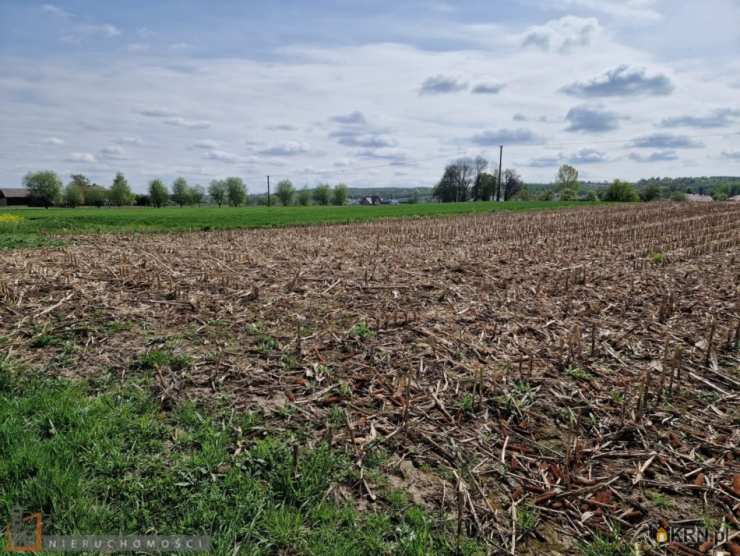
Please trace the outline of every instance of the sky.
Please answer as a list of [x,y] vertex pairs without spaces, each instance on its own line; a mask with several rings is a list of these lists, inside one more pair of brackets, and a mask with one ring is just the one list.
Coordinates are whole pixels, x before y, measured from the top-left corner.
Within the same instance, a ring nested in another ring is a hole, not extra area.
[[177,175],[202,186],[224,176],[242,176],[251,192],[264,192],[266,179],[291,179],[296,186],[344,182],[351,186],[433,186],[439,179],[446,163],[458,157],[481,155],[496,163],[503,144],[504,168],[514,168],[529,182],[552,182],[560,164],[574,164],[583,178],[595,181],[663,176],[740,175],[740,0],[543,0],[479,1],[293,0],[269,1],[129,0],[124,2],[0,0],[0,186],[19,186],[28,171],[52,169],[65,180],[79,172],[106,186],[121,170],[135,191],[144,192],[152,179],[173,180]]

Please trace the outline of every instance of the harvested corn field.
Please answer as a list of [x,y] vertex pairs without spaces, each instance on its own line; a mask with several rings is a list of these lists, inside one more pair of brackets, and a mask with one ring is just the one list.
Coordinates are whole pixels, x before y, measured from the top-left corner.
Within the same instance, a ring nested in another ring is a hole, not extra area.
[[[278,430],[294,435],[294,457],[323,442],[350,455],[355,471],[351,479],[332,483],[325,496],[362,512],[383,507],[398,488],[455,536],[477,539],[492,554],[628,554],[618,547],[642,543],[646,552],[656,527],[690,523],[712,530],[737,530],[740,506],[740,204],[695,205],[662,203],[638,207],[600,208],[521,214],[494,214],[268,230],[206,232],[169,235],[106,235],[77,237],[72,246],[4,254],[0,275],[0,334],[11,357],[51,375],[85,379],[107,372],[122,382],[136,374],[147,374],[162,411],[170,411],[184,400],[227,405],[235,411],[259,413],[264,423],[254,437]],[[254,439],[247,434],[231,449],[246,450]],[[684,544],[675,539],[672,550],[684,550]]]

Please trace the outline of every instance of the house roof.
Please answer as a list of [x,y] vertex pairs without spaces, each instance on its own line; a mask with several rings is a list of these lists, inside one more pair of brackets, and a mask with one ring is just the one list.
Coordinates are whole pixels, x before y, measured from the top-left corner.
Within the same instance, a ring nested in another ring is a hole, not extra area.
[[30,191],[25,188],[0,188],[0,193],[3,197],[8,198],[15,198],[30,197]]

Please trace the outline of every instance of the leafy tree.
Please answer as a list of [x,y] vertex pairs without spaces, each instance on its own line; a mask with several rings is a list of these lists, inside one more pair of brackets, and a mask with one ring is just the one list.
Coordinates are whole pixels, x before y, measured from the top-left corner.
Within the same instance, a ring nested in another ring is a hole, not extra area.
[[58,175],[52,171],[40,171],[33,173],[28,173],[23,180],[25,187],[29,189],[32,203],[46,207],[53,205],[59,200],[62,187],[62,182]]
[[433,197],[443,203],[456,201],[458,192],[455,183],[455,174],[456,170],[452,164],[447,166],[441,179],[433,189]]
[[577,199],[577,192],[573,189],[567,188],[561,190],[559,194],[559,201],[573,201]]
[[475,160],[468,158],[461,158],[450,164],[448,164],[442,178],[433,191],[433,196],[442,202],[460,202],[467,201],[470,195],[470,188],[472,183],[475,170]]
[[661,191],[659,186],[655,183],[650,183],[641,190],[639,194],[641,200],[645,202],[653,201],[659,199],[661,195]]
[[160,179],[154,179],[149,186],[149,195],[152,206],[159,208],[165,205],[169,199],[169,192],[167,187]]
[[90,204],[90,203],[87,199],[87,194],[89,189],[90,189],[94,186],[87,177],[81,174],[72,174],[70,184],[74,184],[78,186],[82,192],[84,201],[85,203]]
[[246,200],[247,204],[253,204],[257,206],[268,206],[268,201],[267,194],[266,193],[262,194],[256,194],[251,196]]
[[151,206],[151,200],[148,194],[135,194],[134,197],[134,204],[137,206]]
[[332,198],[332,204],[339,206],[346,204],[348,196],[348,187],[344,184],[339,184],[334,187]]
[[671,201],[678,202],[686,202],[688,199],[687,194],[683,192],[677,191],[676,191],[671,194]]
[[615,180],[604,193],[603,200],[609,202],[636,202],[640,200],[638,193],[633,186],[629,183],[618,180]]
[[523,184],[521,188],[517,194],[514,197],[520,200],[524,201],[528,201],[531,199],[531,195],[529,190],[526,184]]
[[295,193],[295,189],[291,181],[287,179],[280,181],[277,185],[276,195],[280,200],[283,206],[287,206],[291,204]]
[[[473,160],[474,176],[470,193],[471,198],[476,201],[488,200],[491,198],[489,197],[486,185],[490,184],[490,174],[486,174],[485,171],[488,166],[488,162],[483,156],[478,156]],[[494,177],[493,190],[495,193],[495,179]]]
[[316,203],[320,205],[329,205],[331,198],[332,193],[331,188],[328,184],[321,184],[315,188],[313,192],[313,198]]
[[227,196],[227,189],[225,181],[221,180],[212,180],[208,188],[208,193],[213,202],[217,203],[220,208],[226,200]]
[[131,204],[133,197],[131,190],[127,182],[122,173],[118,172],[115,177],[112,185],[110,189],[110,199],[112,204],[116,206],[128,205]]
[[69,207],[73,208],[84,204],[84,196],[82,187],[74,181],[71,181],[65,188],[63,195],[64,204]]
[[595,202],[595,201],[599,201],[599,198],[595,191],[591,190],[587,193],[586,197],[586,201]]
[[507,169],[505,172],[503,183],[504,191],[504,201],[510,200],[519,193],[524,186],[524,183],[521,177],[515,170]]
[[191,200],[191,192],[189,187],[185,178],[181,177],[177,177],[173,183],[171,199],[181,207],[186,204],[189,204]]
[[473,200],[488,201],[494,198],[496,193],[497,179],[496,174],[485,172],[478,174],[478,175],[473,183],[471,190],[471,196]]
[[199,205],[203,202],[206,194],[205,189],[200,185],[194,185],[190,190],[190,202],[194,204]]
[[108,189],[105,188],[96,184],[92,184],[84,191],[84,199],[85,203],[91,206],[100,207],[106,205],[110,197]]
[[566,189],[570,189],[577,192],[579,187],[578,180],[578,171],[572,166],[566,164],[561,166],[560,167],[556,178],[555,187],[556,191],[560,192]]
[[544,189],[539,196],[539,200],[544,201],[552,201],[554,197],[554,192],[550,189]]
[[311,192],[308,188],[304,186],[301,190],[298,191],[297,196],[297,201],[299,205],[304,206],[308,206],[311,201]]
[[247,195],[247,189],[241,178],[237,177],[228,177],[225,181],[228,201],[231,206],[237,207],[245,202]]

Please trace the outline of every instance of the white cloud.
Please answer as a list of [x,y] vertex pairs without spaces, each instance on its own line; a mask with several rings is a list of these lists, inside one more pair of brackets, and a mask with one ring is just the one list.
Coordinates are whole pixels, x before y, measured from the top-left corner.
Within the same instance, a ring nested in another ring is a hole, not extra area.
[[119,146],[108,146],[100,149],[100,157],[106,159],[110,159],[121,160],[126,158],[126,153],[124,149]]
[[670,95],[674,90],[674,86],[670,78],[662,73],[650,73],[644,68],[623,64],[585,82],[575,82],[562,88],[562,92],[570,95],[588,98],[593,97],[662,96]]
[[139,27],[136,32],[137,36],[141,38],[142,39],[147,39],[152,37],[156,35],[156,33],[150,29],[146,27]]
[[193,146],[200,149],[210,149],[208,150],[218,149],[219,143],[213,140],[209,139],[204,139],[206,140],[201,140],[196,142]]
[[564,157],[570,164],[590,164],[603,163],[608,161],[608,155],[604,152],[591,148],[585,148]]
[[88,163],[92,163],[96,162],[96,157],[92,153],[80,152],[73,152],[67,157],[66,161],[70,162],[81,163],[81,162]]
[[665,150],[661,151],[657,151],[646,155],[639,153],[629,153],[629,159],[641,163],[652,163],[678,160],[678,155],[675,151],[669,150]]
[[604,32],[596,18],[584,18],[572,16],[566,16],[556,20],[550,21],[541,26],[530,27],[523,35],[521,39],[521,44],[526,47],[531,46],[547,51],[552,50],[566,53],[577,47],[585,47],[590,45],[594,37]]
[[62,35],[62,41],[72,44],[78,44],[87,39],[110,39],[121,35],[122,31],[114,25],[105,23],[99,24],[83,24],[77,25],[71,30]]
[[58,6],[51,4],[42,4],[41,9],[46,13],[55,16],[67,19],[73,17],[72,13]]
[[42,142],[47,145],[63,145],[65,142],[61,139],[57,137],[49,137],[45,139]]
[[471,92],[474,94],[485,94],[492,95],[497,94],[504,89],[505,85],[500,83],[479,83],[473,87]]
[[122,145],[131,145],[138,146],[144,144],[141,138],[134,136],[124,136],[116,138],[113,142]]
[[484,131],[475,134],[472,138],[472,142],[481,146],[495,146],[505,144],[511,145],[520,144],[535,144],[542,143],[544,139],[528,129],[522,128],[516,129],[504,129]]
[[211,123],[207,121],[199,120],[192,120],[181,117],[175,117],[164,120],[164,123],[169,125],[174,126],[192,129],[205,129],[210,127]]
[[219,150],[211,150],[204,155],[204,159],[211,160],[228,163],[234,163],[239,162],[240,158],[238,155],[231,153]]
[[133,53],[141,53],[146,52],[150,49],[150,45],[146,43],[131,43],[126,46],[128,52]]
[[286,143],[271,146],[261,150],[257,153],[262,155],[279,157],[286,156],[295,156],[310,153],[310,145],[304,143],[291,141]]
[[156,108],[141,109],[137,112],[140,114],[149,117],[173,117],[177,115],[174,111],[168,109]]
[[657,8],[658,0],[542,0],[542,3],[547,6],[569,11],[575,9],[582,9],[606,14],[610,16],[627,19],[640,22],[656,22],[663,18]]
[[436,95],[456,93],[466,90],[469,85],[465,82],[461,81],[454,77],[440,75],[429,77],[423,82],[419,91],[419,95]]

